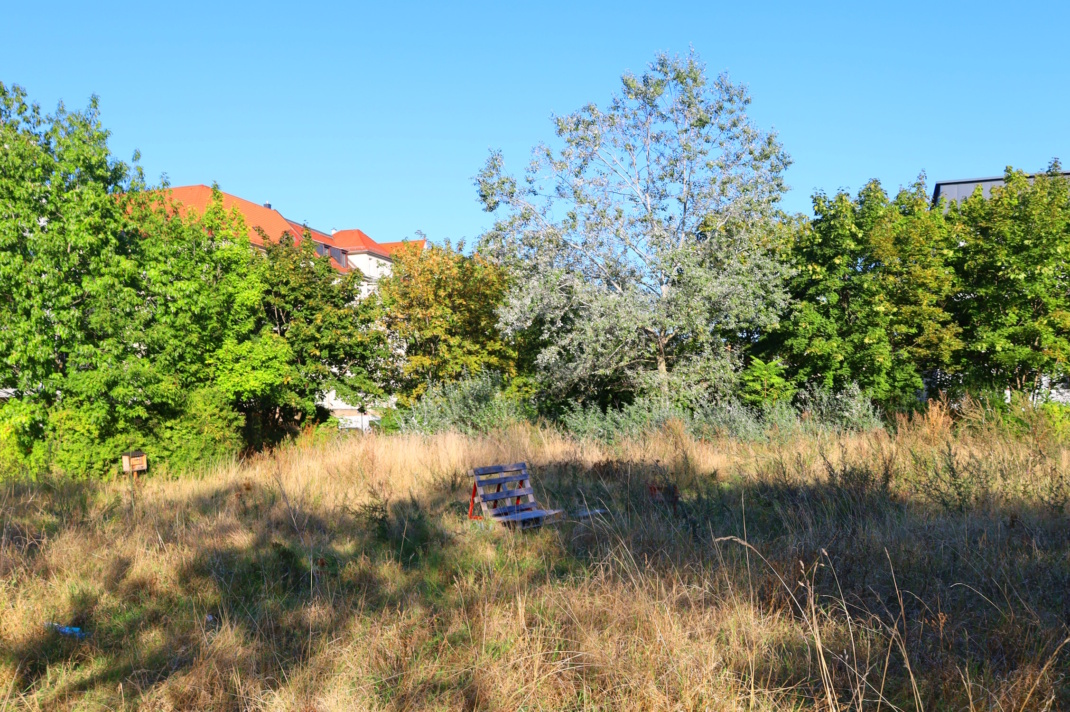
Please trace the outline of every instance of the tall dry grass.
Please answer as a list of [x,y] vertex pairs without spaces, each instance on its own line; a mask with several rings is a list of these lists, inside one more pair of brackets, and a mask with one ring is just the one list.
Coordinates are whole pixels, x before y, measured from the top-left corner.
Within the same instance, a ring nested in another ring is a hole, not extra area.
[[[1041,428],[1016,436],[981,421],[957,428],[939,405],[889,431],[754,443],[694,441],[681,425],[611,447],[569,439],[556,431],[526,426],[487,436],[367,436],[317,443],[309,440],[191,477],[103,483],[41,482],[3,485],[0,495],[0,709],[730,709],[1003,710],[1068,709],[1070,566],[1070,452]],[[572,511],[583,506],[606,508],[606,516],[519,534],[467,521],[467,468],[515,460],[532,463],[540,500]],[[650,501],[648,483],[674,484],[682,494],[678,509]],[[46,629],[47,621],[83,627],[90,636],[81,642]]]

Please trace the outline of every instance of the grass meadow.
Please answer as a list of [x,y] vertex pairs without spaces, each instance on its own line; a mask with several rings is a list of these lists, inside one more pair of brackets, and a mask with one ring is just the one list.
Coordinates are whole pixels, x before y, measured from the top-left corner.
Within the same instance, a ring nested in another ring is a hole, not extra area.
[[[525,425],[484,436],[367,435],[317,441],[311,437],[254,457],[185,476],[103,482],[51,479],[0,484],[0,709],[395,710],[1070,710],[1070,449],[1038,422],[1013,434],[979,419],[965,427],[937,403],[928,412],[869,433],[770,436],[766,441],[696,440],[677,424],[611,445],[573,439],[554,429]],[[530,462],[540,503],[573,511],[584,506],[608,509],[604,516],[516,533],[468,519],[469,467],[518,461]],[[677,508],[650,500],[648,483],[675,484],[681,496]],[[50,622],[81,627],[89,635],[81,641],[45,627]]]

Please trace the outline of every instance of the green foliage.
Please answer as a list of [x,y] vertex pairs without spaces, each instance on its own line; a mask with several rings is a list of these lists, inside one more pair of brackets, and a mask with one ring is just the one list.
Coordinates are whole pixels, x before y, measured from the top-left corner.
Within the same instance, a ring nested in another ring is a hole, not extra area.
[[139,187],[139,178],[109,154],[106,131],[101,127],[95,98],[85,112],[69,113],[61,106],[54,115],[44,116],[36,105],[28,105],[23,90],[0,85],[0,257],[0,352],[3,356],[0,387],[13,389],[25,412],[34,412],[34,427],[17,427],[19,446],[6,450],[28,456],[26,436],[55,438],[53,462],[78,472],[103,471],[106,449],[124,445],[139,425],[149,419],[158,401],[167,402],[170,386],[144,358],[144,343],[139,340],[143,317],[142,242],[125,195]]
[[694,424],[691,412],[655,394],[649,397],[640,397],[634,402],[619,408],[601,408],[593,404],[585,406],[577,405],[566,411],[561,419],[561,427],[567,432],[577,438],[609,443],[616,442],[624,438],[633,438],[659,429],[674,421],[690,427]]
[[879,412],[857,384],[851,383],[841,391],[834,391],[813,384],[799,394],[797,400],[799,408],[816,423],[838,431],[863,431],[881,428],[881,420]]
[[672,423],[680,423],[694,437],[701,439],[728,437],[752,442],[820,431],[831,432],[864,431],[882,427],[880,420],[869,400],[863,396],[859,388],[853,385],[841,393],[834,393],[815,388],[800,393],[794,406],[787,397],[749,405],[730,399],[693,409],[681,407],[670,399],[655,395],[641,398],[620,408],[600,408],[594,405],[574,407],[565,412],[560,421],[561,427],[576,438],[612,443],[624,438],[635,438],[668,426]]
[[269,331],[251,339],[240,342],[232,338],[226,338],[213,357],[212,364],[219,389],[234,402],[240,403],[251,409],[261,408],[270,403],[278,404],[291,409],[299,409],[302,405],[287,386],[298,378],[292,364],[293,356],[287,341]]
[[[4,368],[0,373],[0,385],[50,405],[60,392],[83,388],[88,396],[109,395],[117,374],[136,367],[136,355],[121,335],[134,321],[139,300],[138,267],[139,239],[129,226],[121,194],[130,187],[129,168],[111,158],[106,145],[108,133],[101,127],[95,98],[84,113],[69,113],[61,107],[53,116],[43,116],[38,106],[27,104],[23,90],[0,85],[0,235],[0,347]],[[77,383],[68,383],[69,376],[78,373]]]
[[790,287],[795,303],[789,316],[761,345],[762,350],[785,355],[798,383],[818,383],[822,388],[840,391],[856,382],[871,399],[896,403],[910,402],[923,386],[923,375],[936,368],[948,368],[959,345],[959,328],[947,310],[955,289],[954,273],[945,261],[951,232],[940,209],[930,209],[924,184],[920,181],[891,200],[875,180],[864,187],[855,200],[842,192],[830,198],[820,193],[814,196],[815,220],[803,226],[787,253],[797,270]]
[[42,435],[47,422],[45,414],[39,404],[32,402],[15,399],[0,402],[0,480],[6,475],[26,475],[34,477],[44,468],[43,456]]
[[1038,391],[1045,376],[1058,380],[1070,371],[1070,278],[1066,266],[1070,250],[1070,182],[1059,174],[1061,167],[1055,161],[1046,173],[1031,179],[1022,172],[1007,169],[1004,186],[994,188],[988,200],[979,191],[950,209],[948,220],[955,225],[955,242],[951,247],[951,260],[961,283],[954,304],[955,319],[962,325],[964,346],[958,360],[970,387]]
[[784,377],[786,370],[785,366],[778,360],[765,362],[757,357],[752,356],[750,366],[742,372],[742,396],[744,401],[752,405],[767,403],[778,403],[790,399],[794,394],[796,389],[792,383]]
[[1054,437],[1061,442],[1070,442],[1070,405],[1058,402],[1046,401],[1037,406],[1046,426]]
[[174,379],[183,391],[200,385],[213,377],[212,369],[223,341],[243,342],[256,336],[261,284],[243,218],[236,211],[229,213],[223,209],[221,193],[216,190],[203,216],[192,212],[183,218],[171,203],[165,191],[134,193],[127,195],[140,236],[143,253],[139,260],[144,282],[145,298],[139,341],[156,369]]
[[372,427],[375,432],[386,434],[396,433],[402,431],[403,420],[408,411],[394,407],[386,407],[379,410],[380,421],[372,423]]
[[269,244],[264,257],[253,254],[241,213],[224,211],[218,190],[203,215],[178,210],[163,189],[146,189],[139,173],[111,157],[94,98],[86,112],[43,115],[21,89],[0,86],[0,387],[16,393],[0,412],[0,474],[36,473],[47,467],[72,475],[115,473],[121,452],[138,446],[149,454],[154,469],[182,468],[224,457],[246,443],[257,444],[297,430],[301,420],[316,415],[315,400],[331,389],[348,398],[378,394],[372,371],[389,356],[383,331],[375,326],[379,309],[359,300],[360,274],[340,278],[306,241]]
[[230,457],[242,447],[241,430],[245,419],[233,406],[233,401],[219,389],[210,387],[196,390],[188,394],[186,405],[180,417],[166,421],[157,429],[155,446],[162,461],[167,463],[170,469],[177,471],[191,471]]
[[[540,147],[524,182],[505,174],[501,154],[493,154],[476,181],[484,206],[500,217],[471,257],[462,248],[411,245],[394,253],[393,272],[369,298],[360,272],[338,273],[315,251],[310,234],[266,241],[263,254],[252,251],[242,215],[224,208],[218,190],[203,215],[175,207],[164,188],[148,188],[139,170],[112,157],[94,98],[83,112],[43,114],[21,89],[0,84],[0,387],[15,394],[0,406],[0,474],[35,475],[51,468],[74,476],[114,474],[121,451],[137,447],[149,453],[154,469],[188,469],[322,425],[326,414],[316,405],[329,392],[360,407],[394,394],[401,408],[384,411],[384,430],[485,432],[542,415],[579,437],[610,441],[681,422],[694,436],[757,439],[815,430],[866,430],[880,425],[878,408],[914,408],[922,388],[996,394],[986,416],[1013,430],[1063,439],[1070,430],[1066,407],[1041,401],[1049,388],[1070,376],[1070,185],[1056,162],[1035,178],[1008,168],[1004,186],[951,205],[932,206],[922,179],[891,198],[875,180],[857,194],[814,195],[814,219],[788,218],[777,210],[788,158],[773,133],[757,129],[746,114],[750,97],[725,77],[709,78],[697,57],[658,56],[643,76],[624,75],[620,93],[605,107],[590,105],[555,120],[558,148]],[[942,464],[953,489],[957,464]]]
[[500,216],[493,228],[481,238],[480,249],[510,269],[514,278],[499,320],[508,335],[526,335],[537,350],[532,366],[542,389],[558,400],[580,400],[586,403],[626,402],[638,394],[658,393],[687,408],[711,396],[724,396],[733,384],[737,350],[725,347],[745,343],[753,332],[773,325],[785,304],[784,269],[767,244],[784,186],[782,172],[791,162],[773,133],[760,130],[746,114],[750,99],[745,88],[722,76],[710,77],[695,54],[682,58],[660,53],[642,76],[623,75],[620,93],[606,106],[589,105],[554,119],[557,147],[539,146],[524,181],[506,174],[500,152],[492,154],[476,181],[485,209]]
[[397,376],[399,401],[404,405],[411,404],[431,385],[453,381],[485,371],[496,371],[508,377],[515,373],[516,354],[512,345],[502,338],[497,327],[497,310],[503,301],[507,286],[505,271],[478,255],[464,256],[462,243],[456,251],[448,244],[442,246],[413,244],[395,252],[392,274],[378,283],[385,310],[385,322],[392,338],[404,352]]
[[994,188],[989,199],[979,190],[959,204],[931,206],[922,181],[890,200],[877,182],[869,183],[854,200],[842,192],[831,198],[819,193],[814,197],[815,220],[802,227],[786,251],[798,271],[790,287],[796,302],[788,319],[761,340],[759,351],[785,357],[795,381],[843,391],[849,382],[857,382],[869,397],[894,407],[910,406],[925,382],[961,392],[1017,390],[1036,395],[1070,373],[1070,276],[1065,268],[1065,256],[1070,254],[1070,185],[1057,162],[1036,178],[1008,168],[1004,186]]
[[983,392],[966,396],[958,406],[959,416],[956,425],[957,430],[983,437],[995,432],[1019,438],[1029,438],[1039,449],[1051,444],[1070,444],[1070,404],[1057,402],[1013,390],[1008,396],[1005,392]]
[[290,354],[288,360],[296,373],[287,381],[294,400],[307,415],[314,412],[316,398],[330,390],[355,405],[362,404],[381,393],[376,377],[377,365],[389,356],[385,334],[375,324],[381,316],[381,306],[376,299],[361,299],[363,276],[357,269],[340,276],[332,267],[328,257],[318,256],[309,235],[298,241],[286,234],[279,242],[265,241],[265,259],[259,262],[262,288],[261,316],[270,332],[285,342]]
[[493,431],[534,417],[533,403],[522,400],[522,389],[504,389],[501,375],[491,372],[485,372],[463,380],[434,385],[414,404],[405,417],[398,419],[402,431],[428,433],[451,431],[473,434]]

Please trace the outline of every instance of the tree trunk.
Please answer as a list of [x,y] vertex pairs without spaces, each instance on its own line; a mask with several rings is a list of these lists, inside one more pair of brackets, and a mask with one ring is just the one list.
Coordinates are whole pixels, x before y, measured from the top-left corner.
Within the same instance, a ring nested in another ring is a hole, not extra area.
[[661,391],[664,396],[668,396],[669,390],[667,367],[667,361],[665,353],[665,338],[659,335],[658,339],[657,362],[657,366]]

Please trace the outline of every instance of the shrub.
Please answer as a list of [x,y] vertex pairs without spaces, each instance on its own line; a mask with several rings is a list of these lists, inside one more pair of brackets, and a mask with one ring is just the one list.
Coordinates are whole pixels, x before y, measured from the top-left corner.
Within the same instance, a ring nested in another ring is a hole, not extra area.
[[742,372],[742,396],[744,401],[752,405],[774,404],[790,400],[797,390],[785,376],[786,368],[778,359],[767,362],[752,356],[750,365]]
[[49,469],[75,477],[115,475],[119,472],[121,453],[136,447],[144,448],[145,443],[136,431],[123,428],[111,419],[107,402],[64,405],[54,408],[49,412],[47,442],[49,457]]
[[193,392],[188,396],[185,412],[178,418],[164,423],[155,442],[148,447],[165,460],[169,469],[183,470],[198,469],[233,455],[242,445],[241,431],[245,418],[232,407],[227,396],[217,389],[203,388]]
[[749,405],[733,400],[705,404],[695,409],[688,409],[674,404],[667,398],[643,397],[619,409],[602,409],[593,405],[566,410],[560,421],[561,427],[574,437],[609,443],[659,429],[670,421],[682,422],[693,436],[700,438],[725,437],[749,441],[758,441],[823,430],[841,431],[866,430],[882,427],[877,412],[855,385],[839,394],[814,388],[800,393],[795,407],[785,399]]
[[808,413],[815,424],[839,431],[863,431],[881,428],[881,420],[878,412],[868,397],[864,395],[856,383],[851,383],[839,393],[813,385],[798,394],[797,399],[799,410]]
[[561,428],[578,439],[588,439],[603,442],[614,442],[627,437],[636,437],[647,431],[658,429],[670,421],[681,421],[690,427],[693,418],[690,412],[662,398],[642,397],[619,409],[610,408],[603,410],[595,405],[575,406],[565,411],[560,421]]
[[481,433],[503,428],[520,421],[531,419],[535,415],[532,403],[513,393],[503,391],[503,379],[497,373],[484,373],[463,380],[431,386],[427,391],[398,422],[400,429],[405,432],[429,433],[453,431],[469,434]]
[[0,480],[25,474],[35,475],[42,465],[40,435],[44,428],[44,417],[37,406],[16,399],[12,399],[0,405]]
[[736,438],[741,440],[756,441],[764,439],[766,428],[761,416],[761,409],[745,405],[737,401],[728,401],[721,403],[708,405],[696,413],[695,425],[700,435],[707,437],[711,436]]

